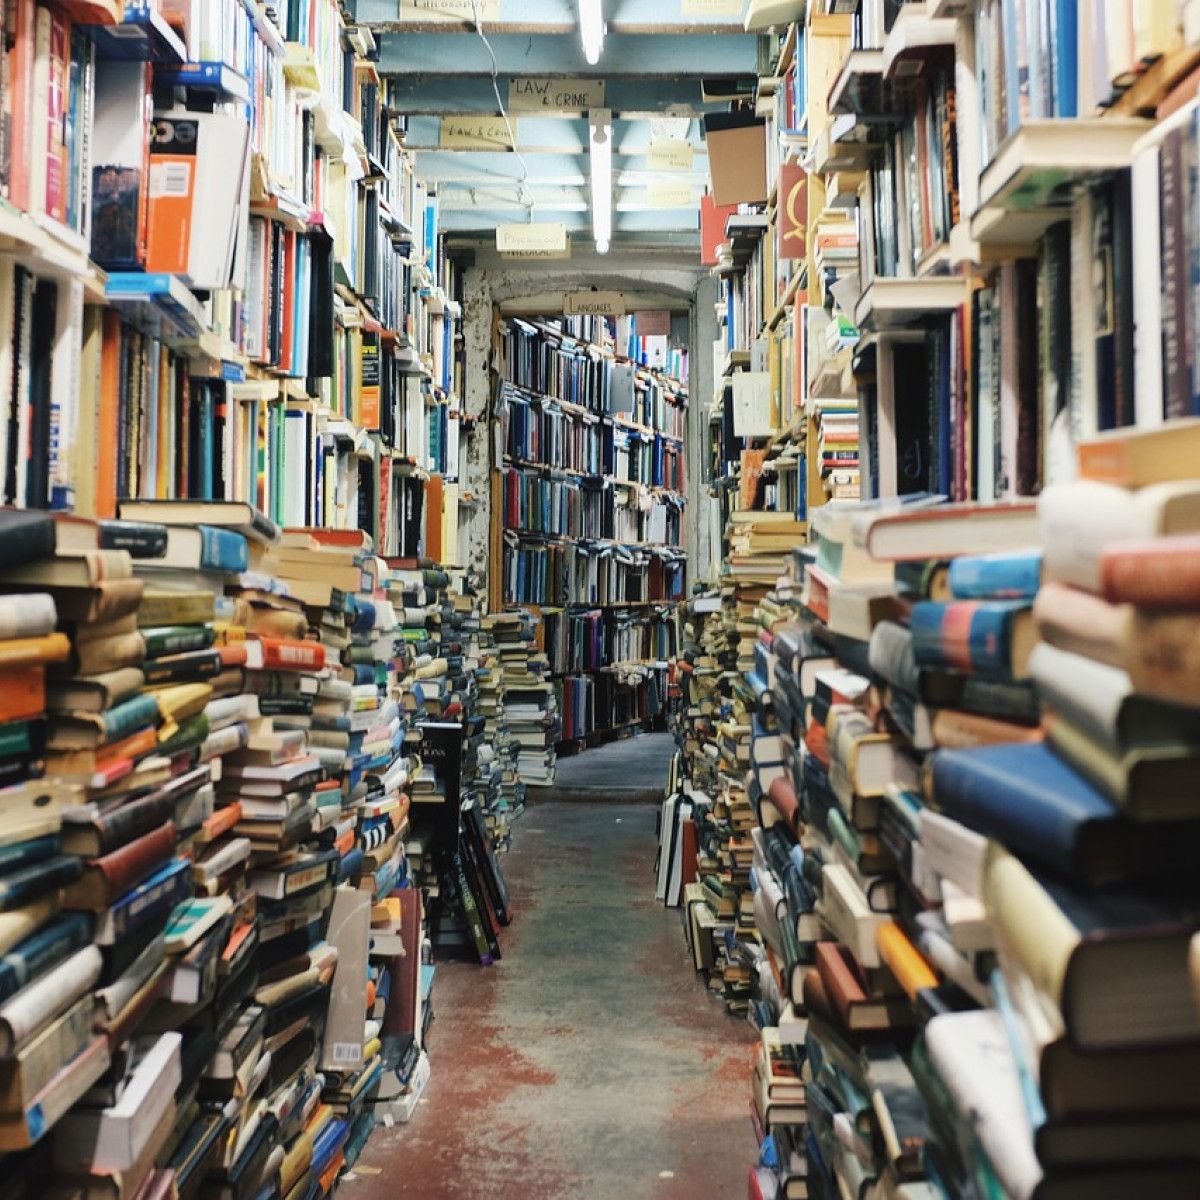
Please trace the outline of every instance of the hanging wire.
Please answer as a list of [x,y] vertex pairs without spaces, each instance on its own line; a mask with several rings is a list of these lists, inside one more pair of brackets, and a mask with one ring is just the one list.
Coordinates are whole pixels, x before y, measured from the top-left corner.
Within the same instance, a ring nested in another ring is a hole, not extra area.
[[530,221],[533,216],[534,202],[533,193],[529,186],[530,173],[528,163],[518,147],[515,130],[502,97],[499,82],[499,70],[497,58],[491,43],[485,32],[480,10],[479,0],[472,0],[475,30],[488,52],[491,62],[491,79],[494,95],[510,139],[510,145],[521,167],[522,177],[520,181],[521,201],[527,208]]

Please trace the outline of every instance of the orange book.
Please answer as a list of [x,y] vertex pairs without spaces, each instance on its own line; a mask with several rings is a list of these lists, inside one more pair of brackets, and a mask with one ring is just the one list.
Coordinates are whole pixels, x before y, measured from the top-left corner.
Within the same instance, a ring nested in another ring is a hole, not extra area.
[[157,123],[150,154],[151,178],[161,180],[161,185],[152,188],[148,208],[148,243],[146,265],[147,271],[181,275],[187,274],[189,267],[193,212],[196,187],[196,149],[195,122],[165,120]]
[[95,755],[96,770],[103,771],[109,763],[124,759],[137,760],[156,750],[158,745],[158,731],[152,727],[148,727],[104,748]]
[[938,986],[938,979],[932,969],[897,923],[890,921],[880,925],[876,931],[876,944],[881,958],[910,999],[915,1002],[919,991]]
[[220,809],[206,820],[197,836],[197,840],[203,843],[210,843],[215,841],[233,828],[241,820],[242,812],[240,803],[236,802]]
[[227,669],[246,666],[248,662],[251,642],[244,640],[227,642],[216,646],[223,668]]
[[101,369],[97,418],[97,458],[95,494],[96,517],[115,517],[117,509],[117,453],[122,347],[122,324],[119,314],[114,310],[104,312],[102,330]]
[[39,664],[0,670],[0,723],[36,718],[44,714],[46,701],[45,692],[45,667]]
[[71,650],[69,639],[62,633],[53,633],[41,637],[5,640],[0,642],[0,669],[7,669],[46,663],[63,661],[69,658]]
[[440,563],[444,561],[443,519],[444,515],[444,482],[442,477],[435,475],[425,482],[425,514],[426,518],[425,541],[425,555],[433,561]]

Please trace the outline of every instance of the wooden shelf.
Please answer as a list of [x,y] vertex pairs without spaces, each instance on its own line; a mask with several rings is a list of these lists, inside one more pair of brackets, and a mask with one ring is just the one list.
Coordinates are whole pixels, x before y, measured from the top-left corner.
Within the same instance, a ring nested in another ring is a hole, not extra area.
[[871,283],[860,298],[855,308],[855,321],[860,329],[886,330],[914,325],[929,317],[952,311],[966,302],[970,293],[970,281],[962,276],[906,278],[878,278]]
[[986,253],[987,246],[1021,248],[1033,245],[1049,225],[1068,216],[1074,184],[1130,165],[1134,145],[1151,124],[1139,118],[1111,117],[1107,118],[1059,118],[1030,121],[1021,126],[1002,143],[980,179],[978,208],[970,220],[970,235]]

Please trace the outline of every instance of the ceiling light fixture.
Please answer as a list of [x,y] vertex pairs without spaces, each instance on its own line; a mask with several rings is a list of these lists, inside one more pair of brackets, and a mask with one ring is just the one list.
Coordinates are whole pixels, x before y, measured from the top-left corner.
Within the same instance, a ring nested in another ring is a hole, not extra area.
[[611,109],[594,109],[589,111],[589,120],[593,233],[598,254],[606,254],[610,247],[613,228],[613,129]]
[[605,27],[602,0],[579,0],[579,21],[582,44],[586,61],[593,66],[598,64],[603,48],[605,33]]

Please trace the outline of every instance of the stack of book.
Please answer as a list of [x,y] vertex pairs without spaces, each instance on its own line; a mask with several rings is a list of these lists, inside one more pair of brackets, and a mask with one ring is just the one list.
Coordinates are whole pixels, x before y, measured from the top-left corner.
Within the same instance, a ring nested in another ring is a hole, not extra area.
[[48,721],[55,720],[47,685],[47,671],[67,662],[72,651],[70,640],[58,627],[57,592],[48,590],[11,592],[7,577],[50,576],[73,561],[56,557],[56,547],[67,530],[45,514],[0,512],[0,556],[4,561],[0,653],[0,705],[3,711],[0,800],[5,816],[0,835],[0,941],[5,959],[0,987],[1,1068],[6,1096],[0,1123],[0,1147],[7,1152],[30,1146],[91,1088],[110,1065],[110,1042],[93,1027],[93,990],[99,981],[105,959],[92,940],[93,922],[85,912],[64,912],[64,889],[77,887],[84,871],[81,856],[62,847],[62,813],[84,801],[82,788],[61,784],[45,774]]
[[507,688],[499,643],[488,620],[484,617],[481,630],[481,656],[477,679],[480,693],[479,710],[485,721],[485,738],[481,756],[481,776],[489,772],[484,811],[489,831],[497,848],[505,848],[511,843],[512,822],[524,811],[525,785],[518,772],[519,745],[510,728],[507,712]]
[[[796,556],[799,575],[823,558],[859,579],[871,565],[893,576],[889,611],[873,606],[869,641],[836,634],[810,606],[773,628],[763,656],[772,681],[756,740],[777,737],[781,760],[755,764],[759,825],[753,835],[754,912],[764,945],[751,1013],[764,1029],[754,1077],[754,1109],[763,1147],[755,1178],[790,1195],[831,1194],[840,1186],[874,1197],[935,1185],[948,1194],[1118,1195],[1135,1179],[1153,1179],[1166,1195],[1184,1195],[1197,1181],[1180,1141],[1191,1112],[1183,1093],[1200,1027],[1188,971],[1188,942],[1198,920],[1186,863],[1200,829],[1183,781],[1194,756],[1195,721],[1184,655],[1143,656],[1157,629],[1187,621],[1188,585],[1174,567],[1192,553],[1187,499],[1196,486],[1151,466],[1104,478],[1114,457],[1112,436],[1080,450],[1082,482],[1049,490],[1041,501],[1040,528],[1030,505],[858,506],[839,555],[826,540]],[[1118,979],[1155,992],[1153,1006],[1122,999]],[[1123,445],[1142,446],[1147,435],[1122,435]]]
[[536,637],[537,625],[531,613],[519,611],[488,615],[482,624],[496,641],[505,693],[505,709],[509,730],[518,747],[517,773],[526,785],[546,786],[554,782],[559,725],[555,689],[550,679],[549,661],[537,650]]

